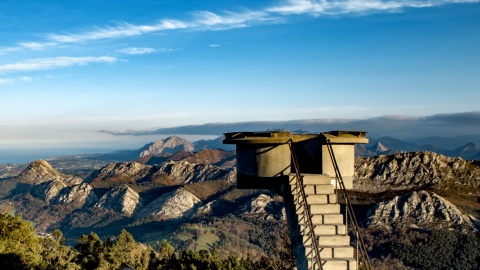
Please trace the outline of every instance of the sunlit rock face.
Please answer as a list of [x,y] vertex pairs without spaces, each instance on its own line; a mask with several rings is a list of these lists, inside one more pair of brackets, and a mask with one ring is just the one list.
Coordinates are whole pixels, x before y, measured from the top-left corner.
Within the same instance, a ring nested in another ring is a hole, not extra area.
[[95,205],[95,207],[109,209],[126,215],[131,216],[137,208],[142,206],[140,199],[139,194],[132,189],[126,185],[120,185],[110,190],[99,199],[99,200]]
[[197,209],[201,206],[201,200],[191,193],[183,188],[178,188],[178,189],[163,195],[153,201],[144,207],[136,214],[136,218],[142,218],[149,217],[155,220],[165,220],[174,219],[185,218],[189,217],[194,214]]
[[48,203],[49,203],[56,197],[61,193],[65,193],[68,192],[68,188],[66,184],[63,182],[59,180],[51,180],[53,181],[43,182],[41,183],[34,188],[32,194],[36,197]]

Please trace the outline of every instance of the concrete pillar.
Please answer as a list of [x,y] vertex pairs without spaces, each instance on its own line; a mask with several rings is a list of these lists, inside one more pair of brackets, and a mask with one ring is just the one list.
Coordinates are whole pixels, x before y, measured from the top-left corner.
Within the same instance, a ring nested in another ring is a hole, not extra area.
[[[353,187],[354,165],[354,159],[355,155],[354,150],[354,144],[332,144],[333,152],[341,174],[342,178],[347,189],[352,189]],[[322,145],[322,173],[329,175],[334,179],[336,174],[334,169],[332,160],[327,145]]]

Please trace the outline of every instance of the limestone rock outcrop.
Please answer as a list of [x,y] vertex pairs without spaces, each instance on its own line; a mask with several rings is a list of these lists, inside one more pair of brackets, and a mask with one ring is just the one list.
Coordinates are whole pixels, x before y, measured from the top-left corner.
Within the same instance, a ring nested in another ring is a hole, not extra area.
[[286,219],[286,215],[283,203],[277,201],[272,197],[266,194],[260,194],[241,206],[235,213],[236,215],[241,216],[247,216],[259,218],[266,220],[275,220]]
[[191,215],[195,213],[196,209],[201,206],[201,200],[187,190],[183,188],[179,188],[161,196],[150,203],[138,211],[135,218],[144,218],[149,217],[155,220],[166,220],[190,217]]
[[218,180],[235,181],[236,177],[236,169],[223,169],[212,165],[206,164],[192,164],[188,162],[184,161],[177,161],[179,162],[169,161],[171,162],[164,163],[156,173],[157,174],[162,174],[166,175],[176,184],[188,184],[196,182],[206,181],[211,180]]
[[49,203],[54,200],[57,196],[62,194],[68,192],[68,188],[69,189],[65,183],[59,180],[51,180],[53,181],[43,182],[35,186],[32,191],[32,195],[48,203]]
[[437,194],[425,191],[416,191],[404,196],[398,196],[392,199],[377,204],[367,215],[367,222],[368,226],[378,226],[390,228],[414,227],[442,229],[456,229],[462,231],[476,231],[476,228],[469,217],[465,215],[455,206]]
[[73,203],[79,205],[81,208],[85,205],[91,205],[97,201],[98,199],[94,192],[92,187],[87,183],[83,183],[72,187],[67,193],[62,195],[57,198],[57,203],[64,204],[68,204]]
[[141,150],[140,157],[143,157],[149,155],[157,156],[165,152],[174,153],[181,150],[188,151],[194,151],[194,145],[187,140],[177,136],[171,136],[161,141],[152,143],[145,145]]
[[412,152],[392,155],[385,155],[365,158],[361,157],[356,157],[355,163],[356,177],[354,181],[354,188],[361,191],[372,192],[380,192],[390,190],[402,190],[426,188],[440,188],[445,189],[460,188],[466,190],[477,191],[480,184],[480,166],[474,165],[471,161],[467,161],[460,158],[453,158],[431,152]]
[[109,190],[106,194],[105,193],[93,207],[108,209],[124,214],[128,216],[131,216],[137,208],[142,206],[139,194],[132,189],[126,185],[121,185]]

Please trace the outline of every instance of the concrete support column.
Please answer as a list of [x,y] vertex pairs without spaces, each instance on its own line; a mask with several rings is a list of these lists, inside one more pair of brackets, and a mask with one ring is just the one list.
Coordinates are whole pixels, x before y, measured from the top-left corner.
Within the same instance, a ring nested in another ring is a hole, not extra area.
[[[354,144],[332,144],[332,149],[345,185],[346,189],[352,189],[353,187],[354,165]],[[329,175],[333,178],[336,176],[332,160],[327,145],[322,145],[322,173]]]

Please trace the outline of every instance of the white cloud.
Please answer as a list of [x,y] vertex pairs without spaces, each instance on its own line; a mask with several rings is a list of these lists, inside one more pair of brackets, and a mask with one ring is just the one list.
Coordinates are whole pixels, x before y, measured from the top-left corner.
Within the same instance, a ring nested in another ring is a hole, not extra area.
[[209,44],[208,46],[214,48],[219,47],[222,45],[216,44]]
[[164,19],[152,24],[138,25],[125,22],[112,26],[97,27],[92,30],[74,33],[54,33],[46,34],[43,41],[33,41],[19,42],[16,47],[0,48],[0,55],[9,52],[21,49],[41,50],[50,47],[73,43],[81,43],[95,40],[121,38],[143,35],[158,32],[182,29],[187,29],[200,31],[221,30],[244,27],[249,27],[256,24],[277,23],[285,21],[289,15],[302,15],[321,16],[349,14],[361,14],[377,12],[390,12],[399,11],[404,8],[420,8],[459,3],[477,3],[479,0],[366,0],[286,0],[281,4],[258,10],[249,10],[245,9],[239,12],[226,11],[221,14],[208,11],[199,11],[192,13],[193,17],[188,20]]
[[68,43],[83,42],[93,40],[113,38],[125,37],[142,35],[148,33],[161,31],[187,28],[188,26],[183,22],[176,20],[161,20],[159,23],[151,25],[135,25],[127,23],[123,23],[113,27],[96,28],[98,29],[81,33],[65,34],[51,34],[47,35],[47,39],[53,42],[60,43]]
[[135,55],[150,54],[155,52],[156,50],[152,48],[148,48],[132,47],[128,47],[130,48],[125,48],[118,51],[121,53],[133,55]]
[[52,69],[60,67],[65,67],[79,65],[85,65],[91,63],[113,63],[118,61],[118,59],[113,57],[106,56],[96,57],[92,57],[66,57],[44,58],[37,58],[11,64],[0,65],[0,74],[28,71],[41,70]]
[[317,0],[288,0],[285,4],[271,7],[266,9],[269,12],[278,13],[283,15],[300,14],[306,14],[315,16],[328,15],[337,15],[355,13],[366,13],[386,11],[387,12],[397,11],[403,8],[422,8],[457,3],[470,3],[479,2],[479,0],[432,0],[428,1],[422,0],[339,0],[335,1]]
[[[127,37],[144,35],[150,33],[181,29],[204,30],[215,30],[246,27],[256,22],[272,21],[277,19],[262,11],[247,11],[238,13],[232,12],[226,12],[222,15],[207,11],[201,11],[193,13],[193,18],[188,21],[166,19],[160,20],[160,22],[149,25],[136,25],[125,22],[114,26],[98,27],[93,30],[76,33],[57,34],[53,33],[45,35],[45,40],[38,42],[20,42],[17,44],[20,48],[24,48],[34,50],[42,50],[51,47],[72,43],[79,43],[103,39],[123,38]],[[17,50],[19,48],[12,47],[13,48]]]
[[201,11],[194,13],[196,19],[190,24],[194,27],[191,28],[205,29],[218,30],[222,30],[234,28],[248,27],[255,23],[279,21],[277,17],[272,17],[269,13],[262,11],[253,11],[247,10],[243,12],[226,12],[222,15],[207,11]]

